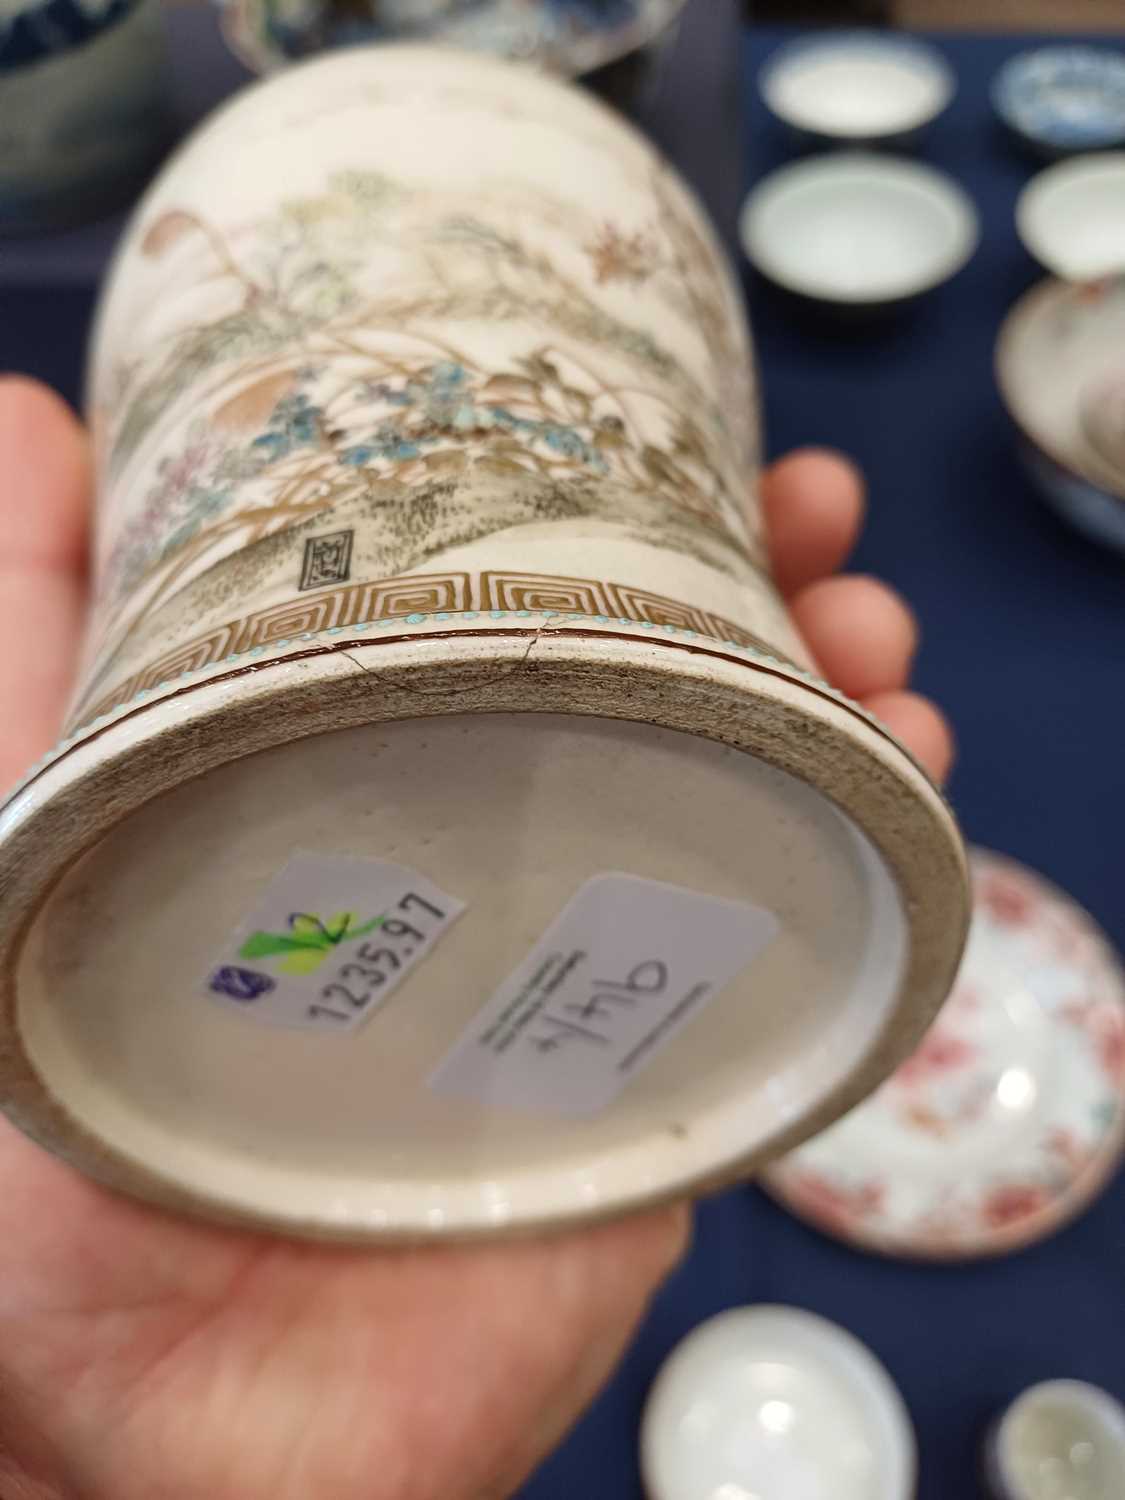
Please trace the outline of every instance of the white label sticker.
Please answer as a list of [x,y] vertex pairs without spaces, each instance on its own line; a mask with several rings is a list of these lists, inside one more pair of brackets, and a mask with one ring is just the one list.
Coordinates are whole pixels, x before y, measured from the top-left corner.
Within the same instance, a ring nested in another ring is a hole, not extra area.
[[601,1112],[665,1045],[758,955],[778,931],[778,920],[767,910],[624,874],[606,873],[587,882],[518,969],[504,982],[433,1075],[429,1084],[436,1092],[478,1100],[492,1107],[582,1117]]
[[227,946],[204,980],[207,996],[255,1020],[274,1025],[336,1033],[352,1030],[377,1011],[466,907],[463,902],[440,890],[424,876],[403,866],[362,857],[296,853],[268,886],[252,912],[233,934]]

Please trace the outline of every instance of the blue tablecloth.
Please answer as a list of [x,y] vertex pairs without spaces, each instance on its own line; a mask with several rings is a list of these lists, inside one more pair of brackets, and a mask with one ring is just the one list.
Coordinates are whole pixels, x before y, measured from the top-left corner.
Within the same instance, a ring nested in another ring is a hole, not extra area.
[[[917,681],[952,711],[962,744],[952,792],[970,838],[1026,859],[1076,894],[1125,947],[1125,692],[1125,564],[1074,536],[1040,506],[1017,467],[992,377],[991,348],[1003,312],[1037,274],[1015,239],[1012,215],[1015,194],[1032,169],[994,133],[987,100],[987,82],[1004,58],[1030,40],[962,38],[941,41],[961,81],[956,103],[932,133],[926,154],[965,183],[982,213],[983,244],[972,264],[906,321],[878,331],[835,332],[795,322],[790,309],[766,287],[748,282],[764,374],[769,444],[774,453],[800,443],[835,444],[858,456],[871,478],[871,522],[857,564],[890,579],[916,602],[924,631]],[[922,1470],[919,1500],[974,1500],[980,1431],[997,1408],[1025,1383],[1059,1374],[1095,1380],[1125,1397],[1125,1182],[1121,1179],[1093,1210],[1050,1242],[998,1263],[937,1269],[893,1264],[852,1253],[794,1222],[750,1187],[702,1206],[693,1254],[662,1294],[613,1384],[571,1438],[522,1493],[524,1500],[640,1500],[635,1438],[645,1394],[662,1360],[685,1332],[714,1312],[743,1302],[778,1301],[804,1305],[844,1323],[872,1346],[900,1383],[918,1427]],[[75,397],[91,298],[91,279],[112,237],[112,225],[52,245],[0,248],[0,365],[36,372]],[[677,155],[709,174],[707,199],[726,226],[741,184],[743,145],[754,176],[785,158],[787,145],[756,99],[754,72],[782,32],[750,33],[743,61],[748,140],[716,138],[693,152],[684,121],[703,121],[716,86],[705,45],[698,51],[697,113],[679,119]],[[186,120],[242,75],[229,58],[203,77],[197,55],[181,58],[181,80],[201,85],[180,102]],[[693,79],[679,80],[681,108],[690,106]]]
[[[1014,298],[1040,274],[1018,244],[1013,221],[1014,198],[1034,167],[997,138],[986,93],[995,68],[1030,39],[960,37],[939,39],[960,80],[957,99],[928,141],[923,155],[956,175],[978,204],[983,230],[982,246],[968,268],[902,323],[877,332],[834,332],[796,323],[787,304],[762,284],[748,281],[765,386],[768,440],[774,454],[803,443],[838,445],[860,458],[871,484],[871,516],[857,566],[889,578],[916,603],[924,630],[917,682],[951,711],[961,743],[952,792],[970,838],[1027,860],[1075,894],[1125,946],[1125,564],[1074,535],[1040,506],[1017,466],[991,369],[997,327]],[[839,1321],[869,1343],[899,1382],[918,1428],[921,1468],[919,1500],[976,1500],[976,1453],[983,1428],[999,1406],[1025,1384],[1055,1375],[1091,1379],[1125,1397],[1125,1177],[1077,1223],[1048,1242],[996,1263],[931,1269],[855,1254],[795,1222],[752,1188],[731,1193],[701,1208],[694,1252],[659,1299],[613,1385],[559,1453],[525,1489],[522,1500],[641,1500],[634,1440],[647,1387],[673,1344],[706,1316],[744,1302],[798,1303]],[[788,143],[756,99],[756,69],[784,33],[751,32],[744,56],[749,164],[754,178],[786,158]]]

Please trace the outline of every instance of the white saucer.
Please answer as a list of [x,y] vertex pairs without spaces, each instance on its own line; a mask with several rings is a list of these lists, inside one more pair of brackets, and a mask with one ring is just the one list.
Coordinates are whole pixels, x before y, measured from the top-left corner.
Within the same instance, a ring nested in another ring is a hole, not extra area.
[[1081,155],[1051,166],[1034,177],[1021,194],[1016,207],[1017,229],[1027,249],[1048,271],[1067,280],[1089,282],[1125,272],[1125,151]]
[[756,1306],[727,1311],[698,1327],[678,1346],[660,1372],[648,1400],[640,1433],[643,1479],[651,1500],[911,1500],[916,1468],[914,1433],[904,1401],[885,1369],[864,1345],[837,1325],[808,1312],[784,1306]]
[[863,30],[824,34],[788,44],[773,54],[762,69],[759,85],[764,102],[774,115],[803,134],[852,144],[889,140],[918,130],[946,108],[957,87],[953,72],[937,49],[911,38]]
[[877,1251],[927,1258],[965,1258],[1013,1250],[1051,1233],[1085,1207],[1107,1182],[1125,1147],[1125,975],[1090,916],[1031,871],[978,849],[972,853],[975,899],[969,946],[955,992],[918,1052],[879,1091],[832,1128],[770,1167],[763,1182],[791,1210],[837,1238]]
[[1025,1390],[1007,1409],[990,1434],[986,1447],[986,1475],[996,1500],[1035,1500],[1057,1496],[1070,1500],[1115,1500],[1125,1494],[1125,1407],[1103,1389],[1074,1379],[1047,1381]]
[[945,174],[905,159],[851,151],[816,156],[776,170],[761,181],[749,196],[741,218],[741,236],[748,258],[764,274],[786,289],[816,300],[854,306],[878,306],[918,295],[952,276],[972,256],[979,235],[976,211],[965,193]]

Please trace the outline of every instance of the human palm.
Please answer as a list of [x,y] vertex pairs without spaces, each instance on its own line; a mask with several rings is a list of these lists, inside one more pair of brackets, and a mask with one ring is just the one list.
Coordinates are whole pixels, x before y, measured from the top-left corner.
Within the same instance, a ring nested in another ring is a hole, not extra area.
[[[119,1198],[75,1175],[0,1121],[0,1500],[489,1500],[508,1495],[556,1442],[606,1379],[656,1287],[683,1251],[689,1226],[687,1208],[665,1209],[604,1226],[507,1244],[403,1250],[338,1250],[198,1224]],[[6,550],[0,568],[0,709],[6,714],[0,785],[12,781],[52,740],[70,683],[83,611],[89,469],[84,436],[69,411],[43,387],[11,378],[0,383],[0,522]],[[832,577],[853,543],[863,510],[860,482],[843,460],[812,451],[783,460],[764,479],[764,501],[779,585],[824,672],[884,719],[940,777],[950,758],[949,733],[936,709],[904,688],[916,639],[911,614],[889,590],[869,579]]]

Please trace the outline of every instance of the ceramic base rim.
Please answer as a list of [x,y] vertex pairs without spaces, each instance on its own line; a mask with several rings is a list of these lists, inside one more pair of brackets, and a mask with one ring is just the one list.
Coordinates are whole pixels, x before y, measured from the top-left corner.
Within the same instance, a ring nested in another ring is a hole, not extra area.
[[761,1148],[697,1171],[660,1192],[621,1196],[586,1213],[568,1208],[504,1225],[505,1235],[607,1217],[743,1180],[770,1158],[820,1130],[866,1095],[912,1050],[950,990],[968,928],[968,873],[954,819],[935,787],[896,741],[858,708],[794,670],[738,658],[718,643],[511,622],[471,629],[419,630],[397,621],[376,641],[347,630],[331,641],[264,661],[234,665],[126,708],[107,725],[95,724],[29,778],[0,812],[0,856],[9,872],[7,899],[0,913],[0,1106],[27,1135],[102,1183],[157,1204],[252,1228],[353,1242],[469,1238],[497,1232],[487,1224],[371,1226],[285,1221],[205,1196],[138,1164],[85,1132],[50,1093],[30,1062],[15,1023],[18,962],[36,914],[66,870],[110,829],[149,800],[216,767],[274,746],[352,725],[449,713],[531,711],[624,719],[679,729],[747,751],[810,784],[853,820],[878,848],[900,892],[908,921],[909,951],[903,982],[878,1042],[828,1099]]

